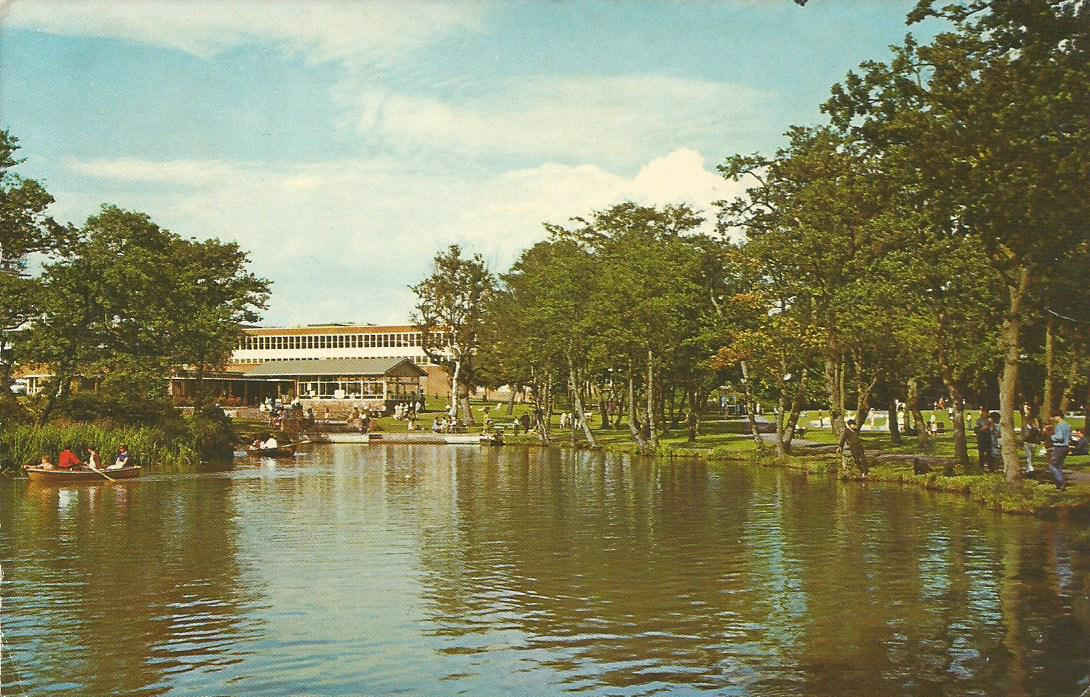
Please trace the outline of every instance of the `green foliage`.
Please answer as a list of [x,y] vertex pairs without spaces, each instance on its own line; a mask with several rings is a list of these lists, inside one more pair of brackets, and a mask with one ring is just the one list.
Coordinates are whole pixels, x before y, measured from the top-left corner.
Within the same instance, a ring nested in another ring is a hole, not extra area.
[[104,464],[109,464],[122,445],[127,445],[133,463],[154,471],[185,466],[196,466],[200,460],[199,453],[184,440],[179,440],[161,428],[141,426],[120,426],[79,423],[56,422],[43,427],[24,425],[6,428],[0,431],[0,469],[16,469],[27,464],[36,464],[44,454],[55,462],[60,451],[67,447],[73,448],[83,458],[87,446],[96,447],[102,455]]
[[[201,242],[184,239],[156,225],[148,215],[105,205],[99,215],[90,217],[78,237],[58,260],[45,266],[36,315],[25,344],[17,353],[19,360],[51,366],[56,387],[48,395],[66,399],[73,379],[79,374],[84,380],[112,382],[112,391],[125,390],[125,381],[137,378],[142,390],[151,376],[165,377],[177,366],[189,364],[200,373],[206,367],[224,363],[239,334],[239,323],[257,319],[256,310],[263,307],[269,283],[244,271],[247,257],[236,245],[210,240]],[[52,401],[43,409],[42,418],[49,418]]]
[[[221,408],[210,405],[194,411],[193,415],[187,415],[185,420],[194,448],[203,458],[212,460],[230,458],[234,449],[235,437],[231,420],[226,416]],[[278,434],[278,438],[282,438],[282,442],[287,442],[283,434]]]

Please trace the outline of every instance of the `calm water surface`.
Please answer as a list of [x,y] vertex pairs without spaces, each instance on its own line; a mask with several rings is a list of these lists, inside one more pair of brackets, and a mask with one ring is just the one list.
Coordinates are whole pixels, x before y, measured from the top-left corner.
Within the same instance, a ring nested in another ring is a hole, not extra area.
[[2,564],[2,695],[540,694],[643,695],[1080,695],[1090,675],[1090,553],[1084,526],[992,514],[955,496],[875,485],[840,484],[774,469],[635,460],[626,457],[539,449],[388,445],[326,446],[289,460],[239,463],[230,472],[150,475],[135,483],[64,488],[0,481],[0,560]]

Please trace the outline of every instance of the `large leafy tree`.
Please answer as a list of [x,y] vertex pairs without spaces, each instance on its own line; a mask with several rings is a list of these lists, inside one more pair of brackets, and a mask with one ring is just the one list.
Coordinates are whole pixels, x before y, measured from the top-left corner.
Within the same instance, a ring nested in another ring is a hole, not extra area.
[[[688,205],[667,205],[660,209],[627,202],[595,213],[588,219],[576,219],[581,224],[563,233],[580,241],[595,258],[596,280],[590,305],[595,309],[602,362],[618,364],[627,375],[628,389],[629,425],[634,439],[643,448],[657,448],[661,425],[656,418],[661,409],[663,378],[681,355],[684,342],[700,334],[701,309],[709,306],[709,298],[701,283],[704,253],[694,232],[704,219]],[[636,410],[637,374],[642,374],[642,390],[645,403],[642,426]]]
[[30,362],[50,365],[55,379],[39,418],[46,421],[58,399],[67,399],[74,377],[103,381],[113,390],[124,390],[134,398],[160,399],[166,387],[162,376],[186,364],[202,373],[206,367],[221,365],[228,357],[240,332],[239,323],[257,320],[267,296],[269,282],[246,271],[247,255],[234,244],[186,239],[156,225],[148,215],[105,205],[99,214],[90,217],[64,256],[45,266],[37,311],[20,356]]
[[18,139],[5,130],[0,130],[0,333],[0,400],[13,400],[10,385],[13,352],[9,349],[21,336],[17,331],[37,312],[39,296],[38,282],[27,273],[27,258],[33,254],[47,254],[56,250],[68,239],[70,231],[53,220],[46,212],[54,199],[39,182],[19,176],[12,170],[24,160],[17,159]]
[[877,315],[862,302],[872,294],[862,287],[876,285],[875,264],[885,253],[905,243],[903,231],[893,220],[895,184],[883,175],[882,162],[869,156],[835,129],[793,127],[788,133],[789,143],[772,157],[732,155],[719,169],[725,177],[750,182],[745,196],[720,203],[719,222],[724,231],[741,229],[748,235],[743,251],[757,268],[757,275],[780,312],[788,311],[806,326],[806,336],[819,339],[826,389],[835,431],[843,430],[848,369],[855,369],[857,405],[866,405],[874,385],[873,362],[866,356],[883,348],[872,325],[876,319],[889,315],[883,311]]
[[412,320],[421,333],[423,349],[431,361],[444,367],[451,377],[452,387],[450,418],[457,418],[459,403],[465,422],[473,424],[473,416],[468,401],[469,391],[476,384],[475,358],[480,346],[486,311],[496,287],[494,277],[479,254],[466,258],[459,245],[450,245],[447,250],[434,255],[432,274],[411,288],[417,296],[417,303]]
[[[850,130],[913,183],[936,228],[954,236],[973,236],[983,249],[981,264],[1002,277],[1004,310],[997,343],[1003,362],[999,388],[1002,432],[1013,433],[1026,302],[1033,288],[1047,281],[1052,269],[1061,264],[1074,244],[1084,239],[1090,203],[1084,193],[1090,172],[1090,4],[1065,0],[973,0],[941,4],[920,0],[909,21],[938,16],[954,26],[923,47],[909,37],[888,63],[870,62],[835,88],[826,108],[838,126]],[[1017,479],[1020,462],[1013,437],[1001,442],[1007,480]]]

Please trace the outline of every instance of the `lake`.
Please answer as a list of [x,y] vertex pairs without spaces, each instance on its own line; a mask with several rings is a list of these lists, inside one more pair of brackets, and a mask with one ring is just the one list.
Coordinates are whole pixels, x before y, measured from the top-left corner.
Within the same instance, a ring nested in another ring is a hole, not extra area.
[[3,648],[1,684],[5,695],[492,695],[573,693],[591,695],[1040,695],[1077,697],[1090,683],[1090,543],[1085,525],[995,514],[957,496],[889,485],[847,483],[776,469],[518,447],[374,445],[317,447],[292,459],[238,461],[230,471],[146,475],[137,482],[60,488],[0,479],[0,544]]

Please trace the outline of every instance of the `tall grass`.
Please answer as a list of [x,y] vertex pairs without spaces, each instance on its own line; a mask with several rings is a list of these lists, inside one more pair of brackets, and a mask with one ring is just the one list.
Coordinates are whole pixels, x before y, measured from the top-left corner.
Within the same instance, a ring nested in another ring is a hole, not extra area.
[[100,452],[104,466],[111,464],[121,445],[127,445],[132,463],[157,471],[168,471],[179,468],[196,466],[200,461],[199,453],[187,439],[170,438],[166,432],[160,428],[141,426],[112,426],[108,428],[96,424],[74,423],[55,423],[39,427],[24,425],[5,427],[0,433],[0,468],[18,468],[26,464],[37,464],[45,454],[55,463],[61,450],[69,446],[83,459],[86,447],[94,447]]

